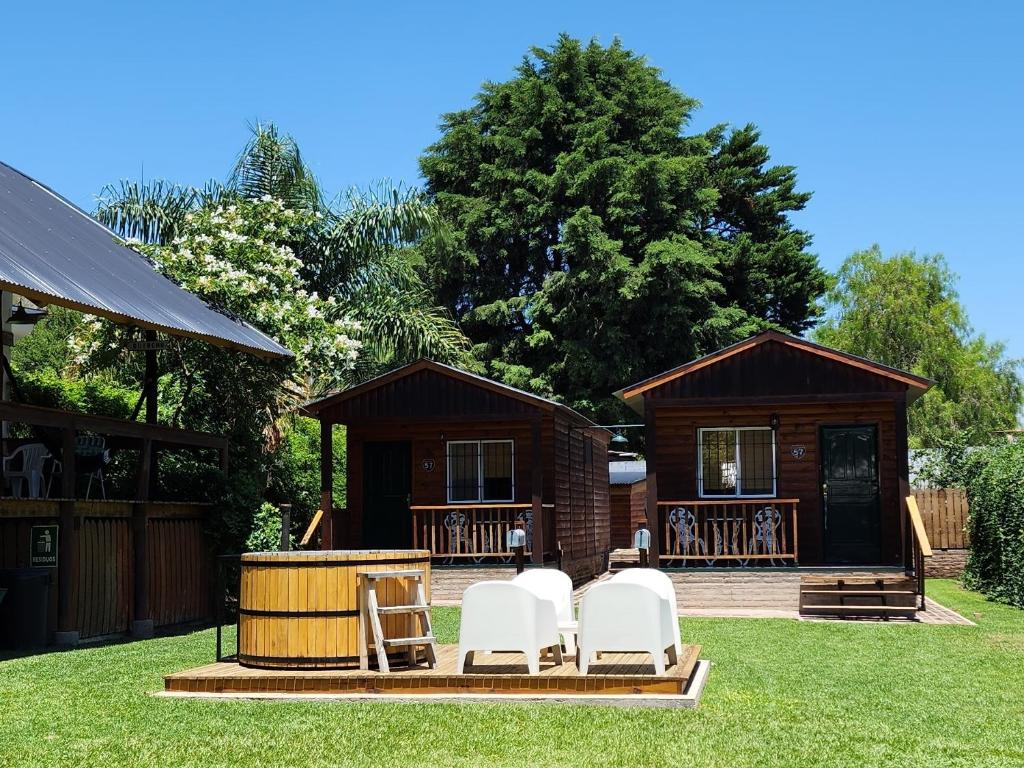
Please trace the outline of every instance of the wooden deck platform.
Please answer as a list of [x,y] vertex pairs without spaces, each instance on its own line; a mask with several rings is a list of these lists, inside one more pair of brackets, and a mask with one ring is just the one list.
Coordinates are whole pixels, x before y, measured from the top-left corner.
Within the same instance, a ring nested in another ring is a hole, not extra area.
[[645,694],[681,696],[686,693],[698,667],[699,646],[685,645],[678,664],[667,668],[665,676],[657,676],[646,654],[607,654],[591,665],[589,675],[581,676],[572,658],[557,666],[550,657],[542,658],[540,675],[529,676],[523,655],[498,653],[490,654],[478,653],[464,674],[456,674],[457,645],[438,645],[438,666],[431,670],[424,665],[394,669],[389,673],[360,670],[273,670],[246,668],[236,663],[221,662],[165,676],[165,694],[242,696],[247,695],[289,694],[295,697],[343,694],[414,695],[425,697],[440,695],[528,695],[535,698],[576,696],[597,697],[641,696]]

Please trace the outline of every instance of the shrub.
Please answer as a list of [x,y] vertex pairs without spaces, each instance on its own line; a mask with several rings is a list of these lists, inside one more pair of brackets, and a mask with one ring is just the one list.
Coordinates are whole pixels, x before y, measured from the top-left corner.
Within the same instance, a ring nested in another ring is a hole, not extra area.
[[268,502],[262,502],[252,519],[252,528],[245,546],[246,551],[255,552],[277,551],[280,547],[281,527],[280,509]]
[[972,455],[965,477],[971,512],[969,527],[972,550],[964,576],[965,585],[998,600],[1024,608],[1024,441],[991,448]]

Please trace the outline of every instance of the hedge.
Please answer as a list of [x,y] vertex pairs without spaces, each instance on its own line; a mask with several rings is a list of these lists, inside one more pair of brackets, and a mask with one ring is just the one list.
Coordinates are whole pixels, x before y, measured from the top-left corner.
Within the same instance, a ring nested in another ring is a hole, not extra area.
[[1024,440],[984,450],[971,458],[971,466],[965,478],[971,513],[969,527],[972,550],[964,576],[965,585],[994,599],[1024,608]]

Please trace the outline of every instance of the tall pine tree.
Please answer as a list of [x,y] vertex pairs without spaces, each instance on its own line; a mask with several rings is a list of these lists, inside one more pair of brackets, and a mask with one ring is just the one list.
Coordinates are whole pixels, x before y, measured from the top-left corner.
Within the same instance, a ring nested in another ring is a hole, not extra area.
[[797,191],[794,168],[769,165],[769,154],[753,124],[733,130],[721,125],[703,133],[685,133],[697,103],[665,80],[657,69],[616,41],[607,47],[562,36],[551,49],[534,48],[507,83],[485,83],[471,108],[443,116],[442,136],[420,159],[428,191],[452,226],[451,236],[424,245],[428,275],[440,299],[453,310],[491,374],[515,386],[558,397],[571,406],[605,419],[621,413],[610,393],[617,388],[770,326],[799,333],[813,324],[827,278],[808,248],[810,236],[792,226],[788,213],[802,209],[811,195]]

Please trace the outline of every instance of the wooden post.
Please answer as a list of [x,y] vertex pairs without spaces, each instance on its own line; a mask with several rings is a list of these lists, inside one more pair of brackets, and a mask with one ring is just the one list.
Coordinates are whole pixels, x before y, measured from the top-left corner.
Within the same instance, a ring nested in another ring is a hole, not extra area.
[[909,469],[907,407],[906,398],[902,393],[894,403],[898,474],[898,497],[897,502],[899,510],[898,519],[903,562],[906,571],[917,565],[913,547],[909,540],[912,535],[908,525],[905,499],[909,494]]
[[280,505],[281,521],[280,551],[290,551],[290,546],[291,516],[292,505],[288,503],[284,503]]
[[544,518],[544,510],[542,501],[543,479],[542,420],[536,416],[531,423],[531,469],[532,517],[533,523],[531,547],[532,551],[532,561],[536,563],[543,563],[545,542],[544,538],[546,522]]
[[140,457],[136,480],[136,499],[133,505],[132,526],[133,554],[132,558],[133,578],[133,611],[131,631],[133,636],[144,638],[152,637],[154,632],[154,623],[151,616],[148,595],[148,501],[150,497],[151,476],[151,463],[153,455],[152,439],[144,438],[140,448]]
[[656,412],[654,405],[649,398],[645,395],[646,480],[646,506],[647,526],[650,532],[650,550],[649,555],[656,568],[660,566],[660,537],[657,477],[657,445]]
[[321,423],[321,508],[323,512],[321,535],[321,550],[329,550],[333,548],[333,460],[332,423],[322,418]]
[[[145,403],[145,423],[156,424],[158,419],[158,376],[157,353],[156,349],[146,349],[145,354],[145,368],[144,381]],[[146,342],[157,342],[157,333],[153,330],[146,330],[145,335]]]
[[62,442],[61,461],[62,465],[61,486],[62,499],[59,506],[58,581],[58,617],[55,641],[58,645],[78,645],[79,631],[77,624],[77,588],[79,564],[79,536],[80,520],[76,514],[75,492],[76,484],[75,449],[75,431],[69,428],[62,431]]

